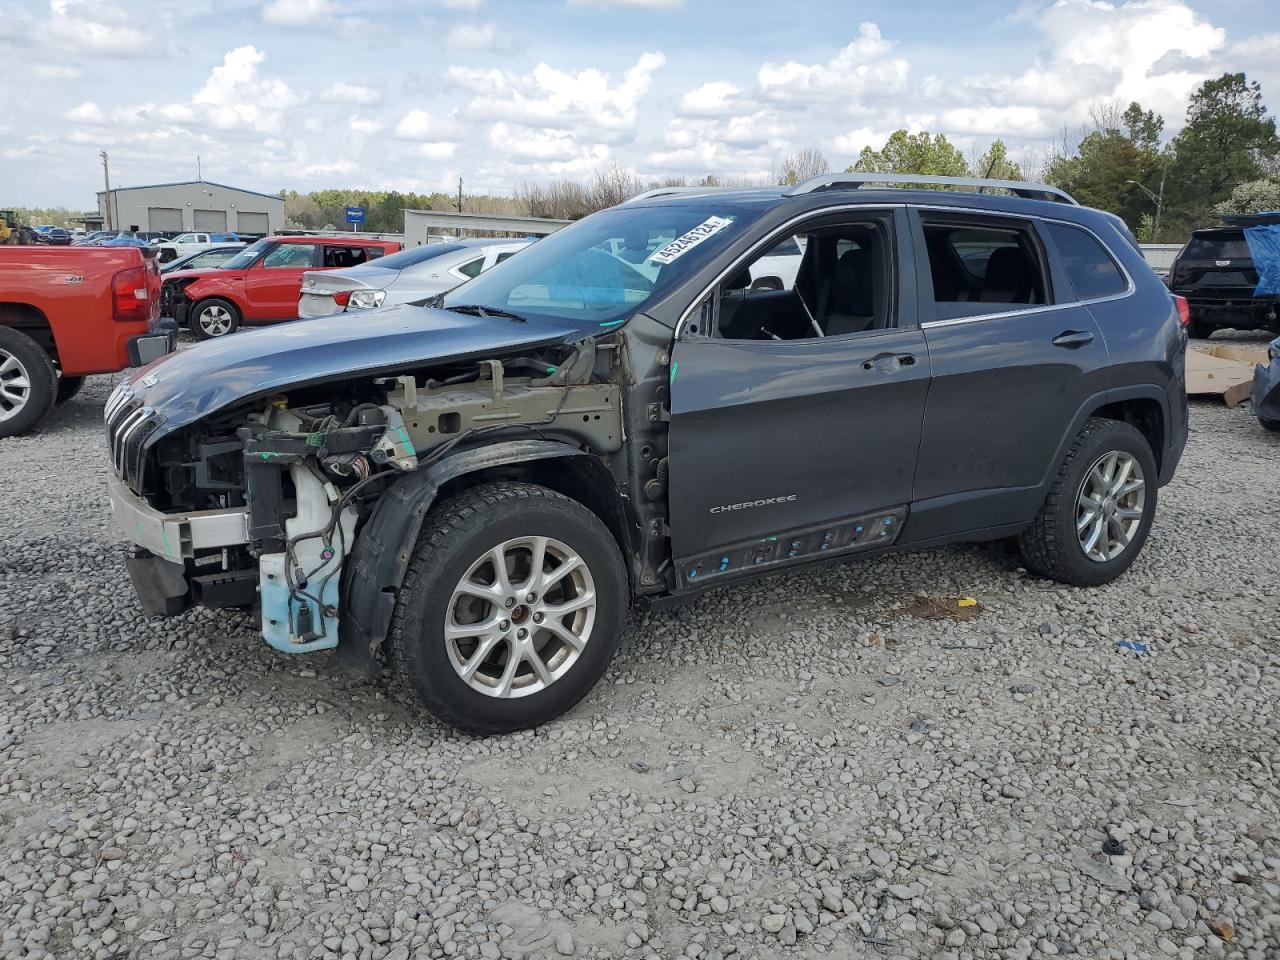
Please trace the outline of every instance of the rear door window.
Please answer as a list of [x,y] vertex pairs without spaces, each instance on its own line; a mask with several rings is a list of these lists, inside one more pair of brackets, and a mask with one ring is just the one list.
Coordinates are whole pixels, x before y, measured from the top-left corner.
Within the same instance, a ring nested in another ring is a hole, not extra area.
[[366,259],[365,247],[351,247],[331,245],[327,245],[323,248],[324,252],[323,266],[327,268],[348,268],[364,263]]
[[1222,260],[1251,259],[1251,254],[1243,233],[1193,234],[1183,255],[1185,259],[1198,260]]
[[1040,247],[1029,224],[1021,221],[968,221],[962,217],[933,218],[925,216],[922,223],[933,290],[935,319],[947,319],[1027,309],[1047,303],[1048,289]]
[[1083,300],[1096,299],[1123,294],[1128,288],[1128,282],[1119,267],[1101,243],[1090,233],[1082,229],[1064,224],[1051,222],[1046,224],[1078,299]]

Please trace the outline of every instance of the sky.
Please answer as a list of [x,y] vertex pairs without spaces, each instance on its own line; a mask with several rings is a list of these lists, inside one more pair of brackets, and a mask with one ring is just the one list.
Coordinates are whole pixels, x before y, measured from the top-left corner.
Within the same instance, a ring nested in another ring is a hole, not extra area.
[[103,179],[99,151],[109,151],[113,185],[127,186],[196,178],[198,155],[205,179],[266,192],[344,187],[423,192],[455,190],[460,175],[468,193],[509,194],[521,184],[585,178],[618,162],[646,179],[673,176],[769,177],[795,150],[816,147],[840,170],[898,128],[944,133],[967,154],[978,154],[997,136],[1032,165],[1069,130],[1080,130],[1098,102],[1137,100],[1165,116],[1167,136],[1183,124],[1188,95],[1206,78],[1241,69],[1262,83],[1266,101],[1280,106],[1280,6],[1272,0],[1081,0],[894,4],[829,0],[264,0],[175,3],[166,0],[4,0],[0,20],[0,206],[93,207]]

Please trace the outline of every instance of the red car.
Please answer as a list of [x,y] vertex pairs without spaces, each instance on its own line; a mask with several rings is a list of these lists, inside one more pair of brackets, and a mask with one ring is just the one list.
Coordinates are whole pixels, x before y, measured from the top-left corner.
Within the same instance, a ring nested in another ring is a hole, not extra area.
[[303,272],[352,267],[403,249],[401,242],[332,236],[275,236],[255,242],[217,268],[174,272],[164,275],[161,312],[188,326],[198,339],[208,339],[233,333],[239,326],[296,320]]
[[55,404],[71,399],[80,388],[86,375],[119,371],[130,366],[141,366],[176,348],[176,330],[171,322],[161,323],[159,306],[160,278],[154,253],[132,247],[0,246],[0,438],[28,432]]

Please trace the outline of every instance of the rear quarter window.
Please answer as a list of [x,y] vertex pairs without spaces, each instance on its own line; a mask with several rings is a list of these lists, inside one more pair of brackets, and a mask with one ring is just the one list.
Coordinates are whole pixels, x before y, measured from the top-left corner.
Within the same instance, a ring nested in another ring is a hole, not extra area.
[[1059,223],[1050,223],[1046,225],[1058,249],[1059,255],[1078,299],[1082,300],[1095,299],[1123,294],[1128,288],[1128,281],[1112,257],[1099,240],[1083,229]]

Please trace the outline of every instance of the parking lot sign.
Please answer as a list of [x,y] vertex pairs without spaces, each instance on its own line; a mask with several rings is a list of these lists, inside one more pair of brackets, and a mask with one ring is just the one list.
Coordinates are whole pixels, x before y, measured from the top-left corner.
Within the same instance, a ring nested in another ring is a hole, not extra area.
[[346,208],[346,221],[352,225],[352,230],[355,230],[357,224],[363,224],[365,220],[365,208],[357,206]]

